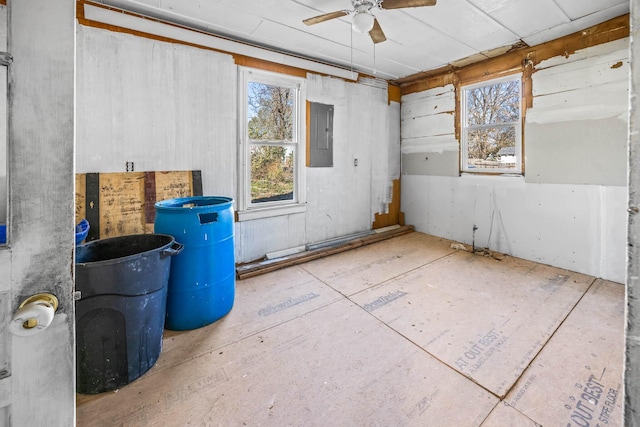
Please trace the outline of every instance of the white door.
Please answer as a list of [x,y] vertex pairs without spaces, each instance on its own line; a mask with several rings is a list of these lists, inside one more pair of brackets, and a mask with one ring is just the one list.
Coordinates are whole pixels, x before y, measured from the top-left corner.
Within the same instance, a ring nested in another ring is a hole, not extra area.
[[[0,45],[0,50],[9,52],[14,61],[8,66],[7,138],[8,200],[8,245],[0,247],[0,426],[73,426],[75,421],[74,307],[73,299],[74,199],[74,116],[75,0],[7,0],[7,6],[0,5],[0,33],[8,36],[8,46]],[[59,307],[50,326],[30,336],[17,336],[10,332],[9,325],[18,306],[26,297],[43,292],[54,294],[59,299]]]

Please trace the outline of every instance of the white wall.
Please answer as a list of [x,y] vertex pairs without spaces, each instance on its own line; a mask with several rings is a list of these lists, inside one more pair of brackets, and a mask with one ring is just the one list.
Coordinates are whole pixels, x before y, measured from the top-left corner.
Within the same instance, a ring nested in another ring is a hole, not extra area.
[[623,283],[625,279],[626,244],[626,159],[628,111],[628,38],[576,52],[567,58],[563,56],[539,63],[533,75],[534,106],[527,111],[525,127],[525,177],[459,175],[457,142],[454,136],[454,92],[452,85],[406,96],[402,100],[402,207],[407,222],[423,232],[470,244],[474,241],[473,225],[477,226],[474,242],[477,246]]
[[[200,169],[202,173],[204,194],[237,197],[237,68],[231,55],[88,27],[79,26],[77,41],[77,172],[125,172],[125,161],[134,161],[136,171]],[[334,105],[334,168],[306,168],[307,212],[236,223],[236,262],[256,260],[268,253],[368,230],[376,212],[383,212],[390,199],[391,180],[399,178],[399,103],[387,104],[387,90],[309,73],[307,77],[307,97],[309,101]]]
[[175,44],[162,43],[126,34],[78,26],[77,33],[77,146],[76,162],[77,173],[102,172],[124,172],[126,161],[134,161],[136,171],[187,170],[202,170],[204,193],[234,197],[236,182],[235,164],[237,131],[236,112],[236,68],[232,56]]

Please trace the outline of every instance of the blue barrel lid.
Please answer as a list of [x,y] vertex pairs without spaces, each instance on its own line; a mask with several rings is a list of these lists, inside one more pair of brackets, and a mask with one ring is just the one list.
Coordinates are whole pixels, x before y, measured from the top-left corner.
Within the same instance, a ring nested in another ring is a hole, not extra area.
[[188,197],[169,199],[157,202],[155,204],[156,209],[169,209],[173,210],[178,209],[209,209],[214,206],[220,208],[226,208],[232,205],[233,199],[228,197],[220,196],[191,196],[193,197]]

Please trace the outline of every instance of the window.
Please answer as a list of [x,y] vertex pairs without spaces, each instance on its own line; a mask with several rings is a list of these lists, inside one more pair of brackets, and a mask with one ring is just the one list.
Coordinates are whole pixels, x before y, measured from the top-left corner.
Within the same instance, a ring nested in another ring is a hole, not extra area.
[[[273,215],[284,213],[281,208],[289,206],[299,206],[305,202],[303,180],[304,174],[305,144],[304,79],[265,71],[242,68],[240,72],[240,138],[240,160],[239,211],[271,210]],[[258,216],[270,216],[267,211]]]
[[461,133],[461,168],[462,172],[503,173],[511,173],[518,174],[522,173],[522,118],[521,110],[522,90],[521,75],[516,75],[461,87]]

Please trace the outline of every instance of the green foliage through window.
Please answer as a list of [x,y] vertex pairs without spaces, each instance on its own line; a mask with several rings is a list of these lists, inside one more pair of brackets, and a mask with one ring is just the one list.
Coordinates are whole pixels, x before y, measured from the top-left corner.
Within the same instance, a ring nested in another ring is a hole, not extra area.
[[295,128],[294,124],[295,114],[295,89],[288,87],[282,87],[256,82],[248,82],[247,131],[250,144],[251,182],[251,203],[275,202],[294,199],[294,178],[295,145],[294,136]]

